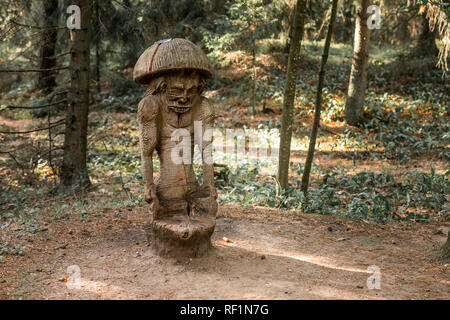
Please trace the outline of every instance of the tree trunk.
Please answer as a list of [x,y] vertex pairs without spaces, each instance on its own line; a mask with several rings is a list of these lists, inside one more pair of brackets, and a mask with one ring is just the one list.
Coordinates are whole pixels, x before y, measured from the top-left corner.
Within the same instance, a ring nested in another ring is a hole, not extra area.
[[93,0],[95,1],[94,6],[95,14],[93,18],[93,29],[95,33],[94,37],[95,45],[95,78],[97,91],[98,93],[101,91],[100,80],[100,68],[101,58],[100,54],[101,36],[99,22],[100,17],[99,12],[99,0]]
[[448,236],[447,240],[442,249],[443,249],[443,257],[446,258],[450,258],[450,231],[449,229]]
[[320,123],[320,116],[322,101],[322,91],[324,83],[325,71],[325,67],[327,62],[333,29],[336,15],[338,0],[333,0],[332,5],[332,9],[323,53],[322,58],[319,75],[318,85],[315,106],[314,120],[313,123],[310,140],[305,166],[301,184],[301,190],[306,194],[308,190],[310,173],[313,160],[314,153],[316,141]]
[[219,14],[222,14],[225,3],[225,0],[215,0],[213,6],[213,11]]
[[297,0],[293,28],[292,42],[290,46],[284,96],[282,120],[282,125],[280,135],[279,160],[278,171],[278,180],[282,188],[286,188],[288,184],[289,163],[292,132],[292,122],[294,106],[297,75],[300,49],[304,31],[304,25],[306,13],[306,0]]
[[344,22],[343,37],[343,43],[349,43],[351,39],[351,31],[353,28],[352,13],[352,9],[353,5],[352,4],[353,0],[344,0],[343,6],[343,18]]
[[252,80],[253,84],[252,93],[252,103],[251,101],[252,107],[252,115],[255,116],[256,114],[256,93],[257,87],[256,83],[257,79],[256,58],[256,40],[253,34],[252,52],[253,60],[252,58],[253,69]]
[[422,32],[418,40],[417,45],[414,56],[425,57],[429,56],[433,57],[437,57],[439,52],[435,42],[436,34],[430,30],[429,23],[424,14],[422,16]]
[[370,0],[360,0],[358,4],[355,27],[354,46],[354,54],[349,83],[347,100],[345,108],[345,119],[348,124],[353,125],[360,125],[365,121],[364,114],[364,107],[365,93],[367,85],[367,75],[368,53],[370,33],[367,24],[368,17],[367,10]]
[[[56,42],[57,42],[57,29],[53,28],[54,29],[43,29],[41,33],[39,56],[39,69],[51,69],[55,67],[56,63],[56,59],[54,59]],[[43,27],[52,27],[57,25],[57,18],[58,0],[48,0],[42,2],[42,15]],[[52,91],[56,84],[55,79],[55,74],[54,70],[49,72],[42,72],[38,73],[36,88],[41,90],[46,94]]]
[[71,53],[70,71],[71,77],[71,85],[69,90],[68,99],[69,103],[66,115],[66,126],[64,146],[64,156],[60,176],[61,182],[64,189],[77,189],[86,186],[90,184],[86,164],[88,112],[89,107],[90,41],[90,32],[91,10],[92,0],[78,0],[72,2],[81,8],[81,30],[74,29],[70,31]]

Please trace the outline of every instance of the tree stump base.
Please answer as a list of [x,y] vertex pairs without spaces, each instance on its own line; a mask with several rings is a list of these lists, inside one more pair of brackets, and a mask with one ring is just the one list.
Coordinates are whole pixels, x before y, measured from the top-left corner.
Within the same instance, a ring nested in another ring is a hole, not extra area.
[[200,257],[206,254],[212,248],[211,239],[215,226],[215,217],[199,216],[195,217],[183,215],[175,215],[152,221],[152,247],[158,255],[165,257],[186,258]]

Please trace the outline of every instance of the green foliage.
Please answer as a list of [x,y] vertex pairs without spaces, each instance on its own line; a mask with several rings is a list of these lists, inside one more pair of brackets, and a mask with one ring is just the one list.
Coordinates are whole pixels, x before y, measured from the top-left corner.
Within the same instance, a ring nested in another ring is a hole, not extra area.
[[0,246],[0,263],[3,259],[3,255],[7,255],[5,254],[12,255],[17,255],[22,256],[24,255],[23,251],[27,248],[24,246],[23,247],[17,246],[11,247],[8,242],[3,242]]
[[48,115],[48,107],[38,108],[44,105],[53,104],[49,107],[53,116],[61,114],[65,109],[67,105],[66,99],[67,95],[66,91],[68,90],[68,86],[56,86],[52,92],[45,96],[40,99],[35,99],[28,105],[32,108],[36,108],[30,110],[30,115],[34,118],[40,118]]
[[109,94],[112,96],[117,97],[129,94],[136,91],[142,91],[140,87],[135,84],[132,80],[121,75],[120,74],[112,73],[109,78],[110,78],[110,90]]
[[[433,168],[429,173],[418,171],[409,172],[399,179],[388,173],[378,173],[374,171],[362,171],[356,174],[349,174],[344,170],[318,172],[321,180],[316,180],[306,196],[300,191],[300,179],[295,180],[296,185],[292,185],[284,190],[280,189],[274,179],[267,181],[258,175],[258,166],[247,165],[239,166],[234,172],[227,167],[222,169],[216,181],[221,191],[219,198],[219,203],[237,203],[247,206],[266,206],[286,210],[294,214],[300,212],[326,214],[356,219],[366,219],[381,223],[387,223],[394,220],[423,222],[430,220],[429,210],[444,218],[448,217],[448,209],[443,208],[450,190],[449,173],[441,175],[436,173]],[[302,172],[302,166],[298,165],[296,171],[299,176]]]
[[234,48],[238,48],[251,51],[256,40],[267,38],[278,38],[280,33],[284,31],[281,23],[289,8],[283,1],[242,0],[228,2],[226,5],[226,12],[218,19],[215,18],[213,28],[207,25],[201,25],[198,29],[203,36],[205,45],[210,51],[223,50],[229,50]]

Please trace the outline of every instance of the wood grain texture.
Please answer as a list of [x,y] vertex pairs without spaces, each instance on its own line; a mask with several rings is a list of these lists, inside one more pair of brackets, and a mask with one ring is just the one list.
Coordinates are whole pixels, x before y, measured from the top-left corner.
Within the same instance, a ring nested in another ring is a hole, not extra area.
[[[149,203],[153,219],[152,226],[152,246],[159,255],[193,257],[206,254],[212,245],[210,239],[216,225],[217,201],[217,193],[214,183],[214,173],[211,161],[211,139],[204,140],[203,134],[212,130],[214,121],[214,111],[208,100],[200,96],[206,80],[212,74],[211,66],[205,54],[195,44],[183,39],[175,39],[156,43],[146,50],[139,59],[134,70],[135,82],[148,84],[146,95],[139,104],[138,115],[143,176],[145,181],[144,199]],[[203,158],[203,184],[199,185],[193,167],[194,143],[200,147]],[[158,176],[154,180],[152,156],[156,149],[160,162],[160,168]]]
[[188,40],[179,38],[175,38],[168,42],[160,43],[157,42],[143,52],[137,62],[134,69],[133,74],[134,81],[141,84],[148,84],[152,78],[159,74],[170,71],[183,70],[196,70],[200,72],[207,78],[211,77],[212,73],[212,67],[207,57],[200,48]]

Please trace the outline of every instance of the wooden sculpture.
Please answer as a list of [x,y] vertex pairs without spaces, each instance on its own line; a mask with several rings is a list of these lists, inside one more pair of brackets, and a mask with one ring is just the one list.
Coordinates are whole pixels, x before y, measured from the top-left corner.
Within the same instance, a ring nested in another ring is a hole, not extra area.
[[[141,55],[134,68],[133,75],[135,82],[149,86],[146,95],[139,103],[138,115],[143,176],[145,183],[145,199],[149,204],[153,216],[152,227],[152,247],[161,255],[194,257],[206,253],[211,247],[211,236],[214,230],[217,208],[217,194],[214,184],[214,177],[212,157],[212,131],[214,119],[213,108],[201,94],[207,80],[212,74],[212,69],[209,61],[201,49],[188,40],[175,38],[156,42]],[[203,184],[198,183],[193,168],[193,159],[194,143],[198,145],[202,155]],[[160,159],[160,172],[154,181],[152,156],[155,148]]]

